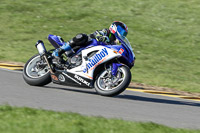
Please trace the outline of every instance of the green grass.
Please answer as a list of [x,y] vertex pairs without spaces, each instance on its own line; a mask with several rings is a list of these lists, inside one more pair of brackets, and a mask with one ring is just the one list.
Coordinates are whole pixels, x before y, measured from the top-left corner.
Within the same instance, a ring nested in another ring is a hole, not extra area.
[[[192,92],[200,92],[200,53],[200,19],[199,15],[200,9],[200,0],[161,0],[157,1],[153,0],[100,0],[95,1],[91,0],[58,0],[54,1],[48,0],[0,0],[0,60],[7,60],[25,62],[34,54],[38,52],[37,51],[34,46],[35,42],[40,39],[44,40],[45,44],[49,44],[46,38],[49,34],[54,34],[62,36],[65,40],[69,40],[75,35],[80,32],[89,34],[98,29],[108,28],[113,21],[118,20],[125,22],[128,26],[129,30],[128,38],[132,45],[137,58],[135,67],[132,70],[133,77],[131,81],[153,85],[174,88],[181,90]],[[46,48],[52,48],[50,45]]]
[[1,133],[151,133],[149,132],[158,133],[196,133],[200,132],[199,130],[197,130],[175,129],[160,125],[153,123],[146,123],[132,122],[114,119],[107,119],[100,117],[93,117],[83,116],[78,114],[72,113],[65,113],[49,111],[32,109],[28,108],[18,108],[5,105],[0,107],[0,129]]

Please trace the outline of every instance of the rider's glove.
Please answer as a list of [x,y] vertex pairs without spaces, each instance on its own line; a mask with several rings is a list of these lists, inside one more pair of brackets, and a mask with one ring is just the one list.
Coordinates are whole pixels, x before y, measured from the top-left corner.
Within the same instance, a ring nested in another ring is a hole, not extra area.
[[110,41],[108,37],[106,36],[96,36],[96,40],[99,41],[108,43]]
[[98,31],[94,32],[96,33],[96,39],[97,41],[106,42],[106,43],[110,42],[109,38],[105,35],[103,31]]

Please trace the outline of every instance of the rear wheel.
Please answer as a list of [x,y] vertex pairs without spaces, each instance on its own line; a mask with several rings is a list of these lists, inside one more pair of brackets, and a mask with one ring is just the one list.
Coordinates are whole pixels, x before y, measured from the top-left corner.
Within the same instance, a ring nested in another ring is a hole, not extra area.
[[94,85],[95,87],[96,92],[101,95],[106,96],[114,96],[119,94],[125,90],[128,86],[131,80],[131,74],[130,69],[126,66],[120,66],[118,69],[116,76],[114,76],[111,74],[111,70],[112,69],[108,68],[104,70],[98,75]]
[[29,59],[25,65],[23,71],[23,77],[26,83],[30,84],[28,85],[39,86],[43,86],[51,82],[50,71],[48,70],[48,66],[46,62],[41,59],[39,54],[38,54],[34,56]]

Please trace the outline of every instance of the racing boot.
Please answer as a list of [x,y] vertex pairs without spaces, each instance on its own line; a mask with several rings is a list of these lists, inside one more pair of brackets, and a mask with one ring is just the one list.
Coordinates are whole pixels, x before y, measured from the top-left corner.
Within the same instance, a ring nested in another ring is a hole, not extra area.
[[66,54],[68,58],[73,52],[74,54],[74,52],[70,45],[69,46],[69,42],[66,43],[61,47],[53,51],[52,56],[55,58],[51,61],[55,64],[60,65],[63,63],[63,60],[60,58],[63,53],[67,53]]

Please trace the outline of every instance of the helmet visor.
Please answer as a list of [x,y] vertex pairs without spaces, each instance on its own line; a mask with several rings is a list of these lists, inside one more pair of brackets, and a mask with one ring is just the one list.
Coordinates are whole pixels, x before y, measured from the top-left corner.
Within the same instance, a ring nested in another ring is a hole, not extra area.
[[117,31],[119,35],[120,33],[120,36],[124,39],[127,35],[127,31],[119,25],[117,27]]

